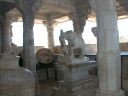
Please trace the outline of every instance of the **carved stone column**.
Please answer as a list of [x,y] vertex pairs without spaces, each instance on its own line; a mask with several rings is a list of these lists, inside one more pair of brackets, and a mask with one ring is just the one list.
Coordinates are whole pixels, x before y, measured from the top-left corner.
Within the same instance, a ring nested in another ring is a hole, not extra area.
[[42,3],[41,2],[43,1],[39,0],[17,0],[15,1],[16,5],[16,6],[20,11],[22,15],[23,21],[23,62],[24,66],[30,70],[34,73],[36,73],[36,64],[35,60],[34,45],[34,41],[33,30],[34,20],[36,12],[38,12],[38,10],[40,7]]
[[96,0],[96,9],[97,19],[98,37],[97,35],[98,43],[98,66],[99,84],[99,88],[97,91],[96,96],[124,96],[124,94],[122,90],[121,89],[121,64],[119,44],[119,38],[117,27],[117,19],[116,4],[116,0]]
[[83,0],[85,1],[81,0],[74,0],[72,1],[75,8],[74,12],[71,14],[69,14],[69,18],[73,21],[73,24],[74,32],[76,32],[81,35],[83,33],[85,25],[86,25],[86,21],[88,18],[89,13],[90,15],[91,9],[90,11],[91,8],[89,3],[88,0]]
[[23,16],[23,63],[25,67],[26,68],[27,68],[33,72],[34,73],[36,73],[36,67],[35,60],[34,45],[34,39],[33,32],[34,18],[34,14],[33,14],[30,12],[26,13],[24,13]]
[[1,14],[0,18],[1,16],[0,25],[0,37],[1,35],[0,44],[0,53],[2,54],[6,54],[7,56],[11,55],[15,55],[13,54],[14,52],[11,47],[12,39],[11,41],[12,33],[12,28],[11,24],[12,22],[11,18],[8,14],[4,15],[6,14]]
[[[35,96],[35,78],[31,72],[29,70],[22,68],[19,67],[19,61],[18,63],[19,58],[17,58],[12,52],[11,45],[12,41],[11,43],[11,38],[12,32],[10,35],[11,29],[11,20],[8,16],[7,14],[3,14],[3,18],[4,16],[2,23],[0,25],[2,26],[1,30],[2,28],[2,36],[1,34],[2,40],[2,46],[1,45],[0,47],[2,47],[2,52],[0,55],[0,92],[1,96],[12,96],[10,95],[15,96]],[[19,91],[20,89],[20,93]]]
[[85,16],[81,16],[81,13],[79,12],[77,12],[71,15],[70,16],[70,17],[73,22],[73,26],[74,32],[75,32],[81,35],[83,33],[84,29],[84,27],[86,24],[87,17]]
[[[13,51],[11,46],[12,40],[11,41],[12,34],[12,25],[11,27],[12,20],[9,14],[8,13],[4,13],[0,15],[0,19],[1,17],[0,22],[0,67],[3,68],[7,67],[9,68],[18,67],[18,57],[17,59],[14,51],[14,49]],[[11,63],[13,64],[10,64]]]
[[11,38],[12,36],[12,28],[11,24],[12,22],[10,17],[8,16],[10,15],[5,14],[7,15],[3,16],[4,19],[2,25],[3,30],[2,33],[2,39],[1,52],[3,54],[10,54],[10,52],[12,52],[11,44],[12,42]]
[[49,20],[51,19],[48,20],[43,22],[43,24],[47,27],[48,39],[48,46],[53,52],[54,45],[55,47],[54,40],[54,32],[53,34],[54,30],[54,26],[56,22],[53,20]]
[[[11,29],[11,19],[8,18],[7,12],[13,8],[14,8],[14,4],[9,3],[5,2],[1,2],[2,4],[1,8],[0,6],[0,11],[4,11],[0,14],[1,19],[0,20],[1,34],[0,34],[2,38],[0,38],[0,42],[2,42],[2,44],[0,46],[2,45],[2,53],[0,55],[0,95],[3,96],[35,96],[35,78],[31,72],[29,70],[22,68],[19,67],[19,63],[18,60],[19,60],[13,53],[12,55],[11,44],[11,33],[10,35]],[[11,6],[13,7],[10,7]]]

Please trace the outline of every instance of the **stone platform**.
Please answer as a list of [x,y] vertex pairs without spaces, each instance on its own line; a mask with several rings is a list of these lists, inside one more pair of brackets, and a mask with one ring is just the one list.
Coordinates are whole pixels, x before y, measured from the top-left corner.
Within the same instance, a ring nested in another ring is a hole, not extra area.
[[64,80],[60,81],[57,87],[56,89],[55,87],[54,93],[57,93],[53,96],[95,96],[96,81],[96,77],[95,76],[91,76],[88,74],[88,70],[92,69],[91,68],[96,66],[96,64],[95,63],[97,62],[87,62],[85,63],[72,64],[68,63],[70,64],[65,64],[63,67],[64,76]]

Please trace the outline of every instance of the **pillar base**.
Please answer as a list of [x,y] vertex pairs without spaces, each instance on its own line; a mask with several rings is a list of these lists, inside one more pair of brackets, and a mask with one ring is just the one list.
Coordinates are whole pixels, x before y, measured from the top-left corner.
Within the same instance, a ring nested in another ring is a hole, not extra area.
[[125,92],[121,90],[115,91],[109,91],[105,92],[107,91],[103,91],[99,89],[97,89],[96,94],[96,96],[125,96]]

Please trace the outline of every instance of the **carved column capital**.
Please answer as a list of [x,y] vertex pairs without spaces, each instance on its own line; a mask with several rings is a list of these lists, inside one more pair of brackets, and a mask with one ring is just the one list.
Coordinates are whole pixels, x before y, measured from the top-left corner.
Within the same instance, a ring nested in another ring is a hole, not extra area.
[[73,22],[74,32],[75,32],[81,35],[83,33],[85,24],[86,24],[86,20],[87,20],[89,15],[91,12],[91,8],[89,3],[88,0],[83,0],[85,1],[81,0],[76,0],[73,2],[74,8],[74,12],[70,14],[69,13],[69,17]]
[[58,22],[54,20],[46,20],[44,21],[43,22],[43,23],[47,28],[52,27],[53,28],[58,25]]
[[84,26],[86,25],[86,21],[88,18],[88,14],[87,14],[80,12],[76,11],[73,13],[69,14],[69,18],[73,21],[73,25],[74,31],[75,32],[79,34],[82,34],[84,30]]

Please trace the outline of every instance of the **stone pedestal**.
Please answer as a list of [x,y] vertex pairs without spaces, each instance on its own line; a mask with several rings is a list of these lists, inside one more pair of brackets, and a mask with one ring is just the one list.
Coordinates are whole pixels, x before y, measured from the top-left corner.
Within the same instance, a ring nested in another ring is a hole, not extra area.
[[0,25],[1,27],[2,25],[2,29],[3,29],[1,33],[2,33],[2,39],[0,41],[2,44],[0,44],[0,48],[3,50],[0,50],[0,96],[35,96],[35,91],[36,87],[35,85],[36,83],[34,75],[28,70],[23,68],[20,68],[19,65],[18,59],[15,55],[11,47],[11,43],[10,24],[11,24],[9,20],[11,19],[7,18],[7,14],[6,14],[2,16],[4,17],[2,18],[4,18]]
[[35,90],[36,92],[35,88],[36,90],[35,86],[36,87],[35,85],[36,83],[34,75],[28,70],[23,68],[20,68],[18,65],[18,58],[16,57],[10,56],[12,57],[7,58],[7,56],[5,55],[0,55],[0,96],[35,96]]
[[64,80],[59,82],[58,88],[56,88],[56,92],[53,92],[57,94],[55,95],[54,93],[54,96],[95,96],[96,81],[96,77],[95,76],[91,76],[88,74],[88,70],[93,67],[96,66],[95,63],[96,62],[89,62],[87,63],[68,64],[65,64],[63,67],[64,76]]

